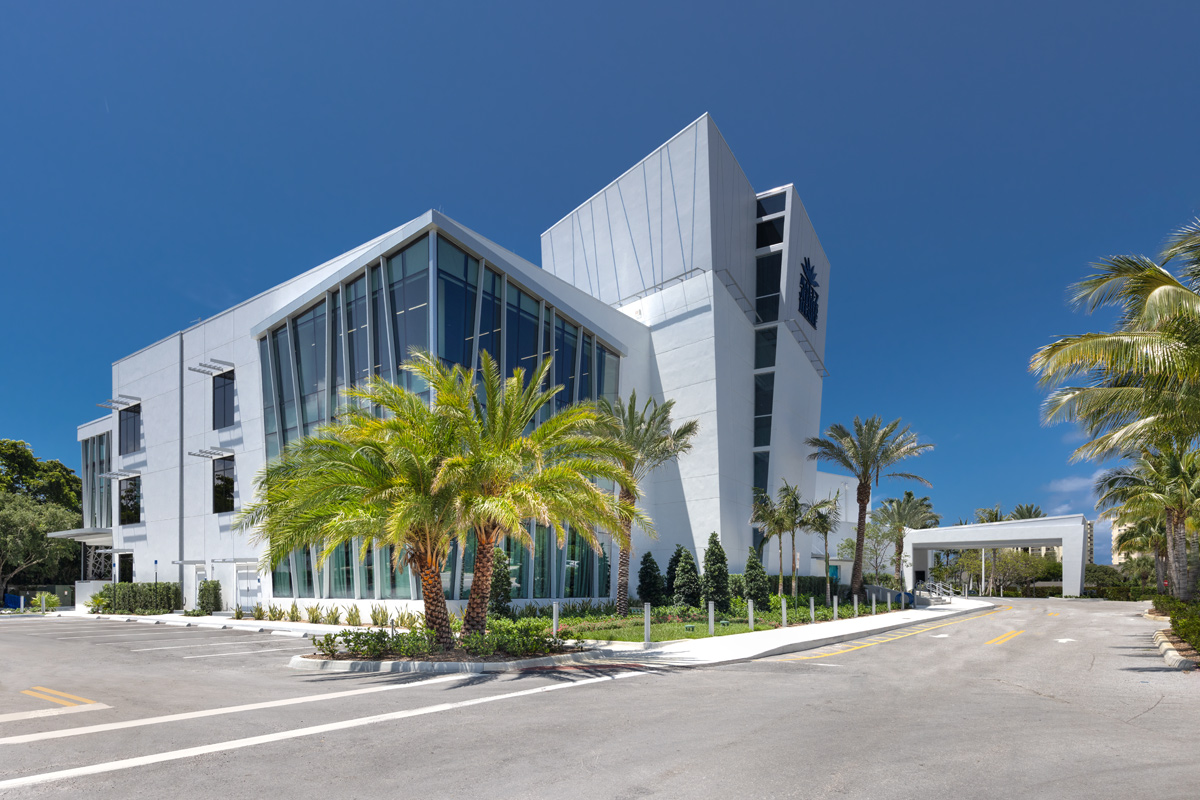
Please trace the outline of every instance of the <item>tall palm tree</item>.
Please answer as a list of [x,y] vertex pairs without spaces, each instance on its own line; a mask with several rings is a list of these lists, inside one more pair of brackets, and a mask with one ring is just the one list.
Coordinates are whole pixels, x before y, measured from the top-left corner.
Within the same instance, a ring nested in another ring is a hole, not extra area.
[[[690,420],[674,428],[671,415],[674,405],[673,399],[660,403],[651,398],[639,407],[635,390],[624,403],[618,396],[616,403],[602,397],[598,402],[600,414],[599,429],[602,433],[623,446],[626,454],[620,463],[637,485],[656,469],[690,451],[693,439],[700,429],[698,421]],[[624,543],[620,547],[618,563],[617,596],[617,612],[622,616],[629,614],[628,588],[631,553],[631,522],[624,527]],[[624,504],[633,505],[637,498],[622,487],[620,498]]]
[[[447,457],[457,449],[456,432],[445,417],[435,412],[419,396],[377,378],[362,388],[348,390],[346,394],[358,401],[344,409],[336,422],[290,444],[279,457],[269,462],[255,477],[255,500],[244,506],[236,522],[254,542],[266,544],[259,570],[270,570],[297,548],[319,547],[318,566],[341,546],[359,538],[364,555],[373,545],[392,545],[398,565],[410,564],[421,580],[425,622],[445,647],[454,645],[441,579],[442,568],[458,523],[453,494],[436,479]],[[377,417],[370,409],[377,406],[385,413]]]
[[928,496],[918,497],[911,491],[905,491],[903,497],[885,499],[873,514],[873,518],[879,521],[892,534],[894,550],[893,559],[896,585],[901,587],[904,536],[907,530],[924,529],[934,527],[940,522],[941,516],[933,511],[932,501]]
[[1046,515],[1042,510],[1039,505],[1031,504],[1019,504],[1014,507],[1013,511],[1009,513],[1007,518],[1010,520],[1018,520],[1040,518],[1046,517]]
[[[788,529],[791,539],[791,596],[797,596],[797,577],[796,534],[798,530],[806,528],[811,518],[812,510],[812,505],[803,500],[798,487],[790,484],[785,479],[779,490],[779,504],[789,526]],[[781,581],[782,579],[782,560],[781,562]]]
[[1113,551],[1131,556],[1142,554],[1148,554],[1152,557],[1156,579],[1156,590],[1162,594],[1166,568],[1166,538],[1162,515],[1155,517],[1145,517],[1139,518],[1131,524],[1120,519],[1114,520],[1114,524],[1125,524],[1124,529],[1119,532],[1114,540]]
[[1187,524],[1200,510],[1200,454],[1196,451],[1177,448],[1161,451],[1148,451],[1124,466],[1106,471],[1096,480],[1097,508],[1110,510],[1120,519],[1163,516],[1170,593],[1180,599],[1189,600],[1193,597],[1196,581],[1196,567],[1189,558]]
[[[856,498],[858,505],[857,537],[850,592],[856,596],[862,593],[862,561],[866,527],[867,507],[870,500],[872,481],[877,485],[885,470],[905,459],[918,456],[934,447],[931,443],[919,443],[917,435],[906,426],[900,429],[900,418],[884,425],[879,416],[873,416],[864,421],[856,416],[853,422],[853,432],[840,424],[832,425],[826,432],[826,438],[810,438],[805,441],[813,450],[808,459],[837,464],[848,471],[858,479]],[[915,480],[927,486],[931,484],[919,475],[905,472],[886,473],[886,477]]]
[[829,536],[836,531],[841,522],[840,513],[840,489],[833,496],[823,501],[812,504],[806,517],[806,527],[822,538],[823,544],[825,583],[825,602],[827,606],[831,603],[831,590],[829,572]]
[[[404,368],[421,378],[433,391],[432,407],[452,427],[459,446],[439,467],[437,486],[451,492],[460,530],[473,532],[477,554],[463,628],[464,634],[485,631],[493,561],[489,554],[507,537],[532,547],[527,520],[554,528],[561,547],[569,530],[599,551],[597,531],[610,533],[622,550],[627,550],[632,522],[653,533],[651,519],[637,508],[638,481],[625,466],[635,455],[627,443],[604,434],[601,413],[591,404],[573,404],[535,423],[562,386],[546,386],[552,360],[546,358],[526,382],[524,370],[519,368],[506,380],[489,352],[481,352],[479,371],[448,365],[429,353],[416,352]],[[607,485],[620,487],[620,495],[603,487]]]
[[777,594],[782,597],[783,572],[783,537],[794,525],[794,519],[786,499],[782,492],[779,501],[773,500],[768,493],[760,489],[756,489],[751,513],[750,524],[759,526],[766,542],[772,539],[777,540],[779,551],[779,573]]

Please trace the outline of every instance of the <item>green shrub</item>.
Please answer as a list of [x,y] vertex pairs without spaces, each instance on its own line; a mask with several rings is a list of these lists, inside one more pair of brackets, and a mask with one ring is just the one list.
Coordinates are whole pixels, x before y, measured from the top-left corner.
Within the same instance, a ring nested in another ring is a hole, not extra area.
[[731,598],[744,598],[745,594],[745,582],[743,574],[731,574],[729,577],[729,586]]
[[683,545],[677,545],[669,560],[665,577],[664,598],[673,598],[675,593],[675,586],[676,574],[679,562],[684,552]]
[[109,612],[111,605],[111,584],[105,586],[102,590],[91,595],[86,604],[90,612],[94,614],[99,614]]
[[675,577],[674,588],[675,586],[674,601],[676,605],[699,607],[701,598],[701,586],[696,564],[690,551],[684,550],[678,562]]
[[55,594],[43,591],[36,594],[34,597],[31,605],[34,610],[51,610],[60,607],[60,598]]
[[161,582],[157,584],[153,583],[119,583],[112,585],[110,610],[114,612],[130,612],[136,609],[162,609],[175,610],[183,607],[182,596],[178,583]]
[[387,627],[389,622],[389,613],[387,607],[381,604],[373,604],[370,611],[370,617],[373,625],[377,627]]
[[321,623],[324,615],[324,612],[319,604],[314,604],[305,609],[307,620],[310,623],[314,624]]
[[298,622],[302,620],[302,615],[297,603],[294,600],[287,614],[288,620],[292,622]]
[[183,612],[183,616],[192,617],[202,617],[207,615],[202,609],[196,608],[198,609],[186,610]]
[[647,551],[642,558],[638,573],[638,586],[637,593],[643,603],[650,603],[653,607],[662,604],[664,600],[665,588],[665,582],[658,565],[651,553]]
[[235,607],[233,613],[233,618],[236,620],[240,620],[244,619],[244,613],[243,609],[240,604]]
[[396,615],[393,621],[397,627],[413,630],[424,627],[424,619],[422,613],[406,610],[400,610]]
[[341,624],[341,617],[342,611],[337,605],[331,605],[320,620],[322,623],[330,625],[337,625]]
[[710,535],[704,557],[704,572],[701,582],[703,603],[713,602],[717,612],[724,613],[728,611],[731,596],[729,586],[729,575],[727,558],[718,535],[714,530]]
[[492,574],[489,597],[488,612],[489,616],[506,617],[511,617],[512,613],[510,604],[513,588],[513,584],[508,556],[502,548],[493,548]]
[[268,618],[272,621],[279,621],[284,619],[285,613],[284,609],[282,607],[271,604],[268,610]]
[[210,615],[223,608],[220,580],[206,580],[201,582],[198,595],[198,606],[206,615]]
[[252,610],[253,619],[258,620],[262,620],[266,617],[266,612],[261,603],[256,603]]
[[360,627],[362,623],[360,611],[357,605],[351,605],[348,610],[346,624],[352,627]]
[[[815,576],[805,576],[797,575],[796,580],[796,591],[798,595],[824,597],[825,578],[819,575]],[[778,586],[779,574],[767,575],[768,587]],[[783,583],[785,594],[789,591],[791,576],[788,574],[783,576]],[[871,583],[867,575],[864,575],[864,583]],[[760,605],[756,599],[756,608]]]
[[331,657],[337,654],[341,650],[338,646],[338,636],[335,634],[327,634],[323,636],[316,636],[312,637],[312,642],[318,653]]
[[746,570],[744,574],[745,587],[743,596],[748,600],[754,600],[756,607],[767,608],[769,604],[770,588],[767,575],[758,556],[753,547],[750,547],[748,554]]

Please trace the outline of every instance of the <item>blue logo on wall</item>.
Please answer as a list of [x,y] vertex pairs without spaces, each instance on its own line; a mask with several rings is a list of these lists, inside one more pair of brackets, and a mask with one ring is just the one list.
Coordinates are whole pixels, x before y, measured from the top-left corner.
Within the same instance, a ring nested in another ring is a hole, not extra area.
[[805,257],[801,262],[802,274],[800,279],[798,311],[815,329],[818,325],[819,301],[819,295],[816,290],[819,285],[816,278],[816,271],[809,258]]

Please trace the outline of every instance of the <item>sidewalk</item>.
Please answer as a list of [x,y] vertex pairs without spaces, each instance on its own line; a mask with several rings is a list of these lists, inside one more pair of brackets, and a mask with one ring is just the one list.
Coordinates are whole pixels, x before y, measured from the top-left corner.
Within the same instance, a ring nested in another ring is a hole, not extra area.
[[59,612],[48,612],[47,617],[55,616],[102,620],[128,621],[149,624],[161,624],[178,627],[195,627],[237,630],[251,632],[261,632],[298,637],[322,636],[329,633],[338,633],[346,629],[348,625],[330,625],[301,622],[258,620],[247,618],[237,620],[228,615],[193,617],[176,614],[154,615],[92,614],[82,610],[70,610]]
[[877,615],[738,634],[657,643],[597,642],[592,654],[604,658],[632,658],[641,663],[681,666],[692,665],[709,665],[785,654],[863,638],[886,631],[963,615],[994,607],[993,603],[977,599],[953,598],[948,604]]

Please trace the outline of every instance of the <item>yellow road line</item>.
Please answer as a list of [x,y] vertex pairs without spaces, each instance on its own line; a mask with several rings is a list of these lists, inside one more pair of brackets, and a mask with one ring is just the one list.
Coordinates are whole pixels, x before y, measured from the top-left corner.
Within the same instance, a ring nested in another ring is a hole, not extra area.
[[74,695],[40,686],[34,686],[33,689],[78,701],[84,704],[92,704],[98,701],[96,701],[84,698]]
[[48,695],[28,690],[23,690],[21,693],[34,697],[50,701],[65,706],[75,706],[79,704],[61,699]]
[[1051,616],[1057,616],[1060,615],[1056,612],[1050,612],[1046,615]]
[[985,643],[986,644],[1002,644],[1007,642],[1025,632],[1024,630],[1014,630],[1008,632]]
[[[1006,607],[982,614],[949,621],[935,625],[924,625],[907,633],[901,633],[883,641],[889,642],[926,632],[930,630],[985,617],[993,614],[1012,609],[1012,607]],[[784,661],[813,660],[828,657],[834,655],[839,655],[856,650],[870,647],[884,642],[875,642],[816,655],[802,656],[777,660]]]

